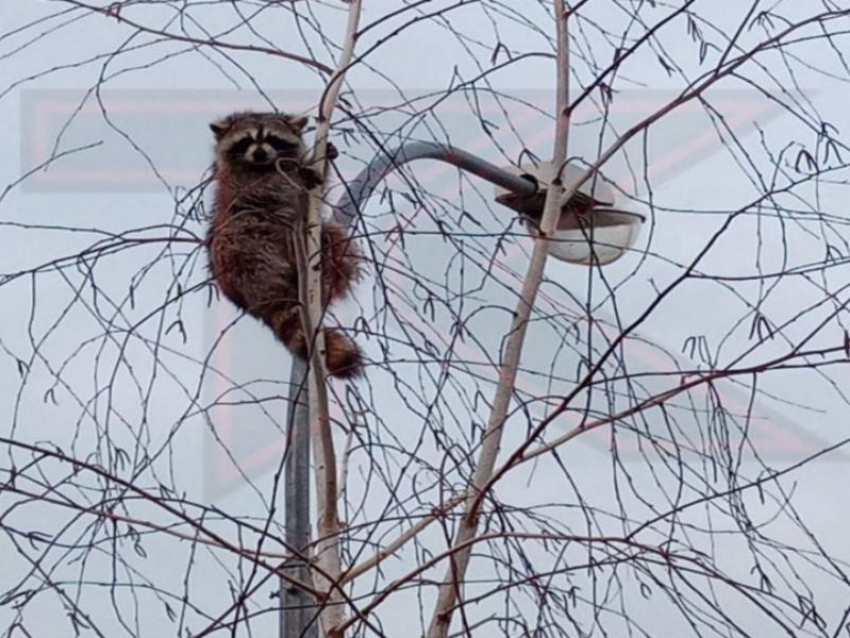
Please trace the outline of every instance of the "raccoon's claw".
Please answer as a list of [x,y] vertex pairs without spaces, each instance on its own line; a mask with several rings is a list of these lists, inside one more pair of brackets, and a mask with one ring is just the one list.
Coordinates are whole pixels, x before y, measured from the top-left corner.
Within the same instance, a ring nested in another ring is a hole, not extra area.
[[326,148],[326,158],[328,161],[332,161],[336,160],[339,156],[339,152],[335,145],[331,142],[328,142]]

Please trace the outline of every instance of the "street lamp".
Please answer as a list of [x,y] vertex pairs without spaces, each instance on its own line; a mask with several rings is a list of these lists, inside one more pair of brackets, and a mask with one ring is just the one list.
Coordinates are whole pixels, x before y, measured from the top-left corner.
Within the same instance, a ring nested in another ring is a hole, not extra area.
[[[541,217],[548,187],[554,172],[550,164],[500,168],[457,148],[432,142],[408,142],[393,150],[381,152],[351,181],[345,184],[345,192],[334,208],[334,219],[350,226],[354,224],[360,211],[384,177],[406,164],[421,159],[433,159],[451,164],[493,183],[497,188],[496,201],[521,213],[527,225],[532,228]],[[613,189],[597,178],[585,182],[575,195],[561,203],[562,212],[555,233],[547,239],[549,254],[555,258],[572,263],[592,265],[603,265],[618,259],[634,245],[644,218],[638,213],[616,206]],[[304,551],[310,540],[309,419],[305,361],[295,356],[290,377],[291,388],[287,422],[288,448],[285,483],[286,541],[292,547]],[[311,638],[317,635],[318,607],[311,603],[309,594],[281,581],[280,638]],[[568,163],[562,174],[567,189],[584,178],[585,170]],[[309,583],[309,570],[305,564],[292,560],[284,569],[294,577]]]
[[[636,211],[617,205],[615,191],[600,178],[585,179],[587,170],[573,164],[567,164],[560,173],[566,193],[573,192],[575,184],[582,183],[578,190],[561,202],[561,214],[556,224],[556,230],[547,240],[549,253],[552,257],[569,263],[586,265],[605,265],[617,260],[632,248],[638,237],[644,216]],[[495,187],[496,201],[520,213],[528,226],[534,228],[542,217],[547,191],[556,172],[550,162],[538,164],[506,167],[501,170],[520,176],[538,186],[536,192],[529,196],[501,186]]]

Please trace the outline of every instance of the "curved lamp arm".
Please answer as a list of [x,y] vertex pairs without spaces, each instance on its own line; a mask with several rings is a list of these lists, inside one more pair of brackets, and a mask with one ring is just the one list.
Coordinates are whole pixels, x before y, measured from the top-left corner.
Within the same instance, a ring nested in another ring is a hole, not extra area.
[[410,162],[422,159],[435,159],[455,166],[516,194],[528,196],[534,195],[538,189],[537,184],[531,180],[508,172],[467,152],[445,144],[424,141],[406,142],[395,149],[379,153],[370,162],[354,179],[346,184],[346,191],[339,200],[334,211],[334,219],[347,224],[353,224],[357,213],[371,196],[378,185],[387,175]]

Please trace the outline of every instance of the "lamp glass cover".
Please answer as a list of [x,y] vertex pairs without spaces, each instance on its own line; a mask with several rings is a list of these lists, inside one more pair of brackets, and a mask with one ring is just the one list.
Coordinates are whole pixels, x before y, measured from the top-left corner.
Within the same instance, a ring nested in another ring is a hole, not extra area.
[[548,252],[554,258],[571,263],[587,265],[605,265],[618,259],[626,253],[635,243],[639,234],[641,225],[645,218],[641,215],[612,208],[593,208],[592,213],[587,215],[563,214],[558,223],[557,229],[548,240]]

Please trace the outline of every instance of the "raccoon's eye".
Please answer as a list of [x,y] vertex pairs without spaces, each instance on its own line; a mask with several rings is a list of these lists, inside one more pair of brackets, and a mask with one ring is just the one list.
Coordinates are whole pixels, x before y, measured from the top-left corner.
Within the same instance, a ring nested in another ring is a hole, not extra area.
[[254,140],[250,138],[243,138],[237,142],[231,147],[230,152],[236,155],[240,155],[245,153],[251,146],[254,142]]
[[273,148],[278,151],[290,151],[298,148],[299,144],[274,135],[270,135],[266,137],[265,142],[269,144]]

